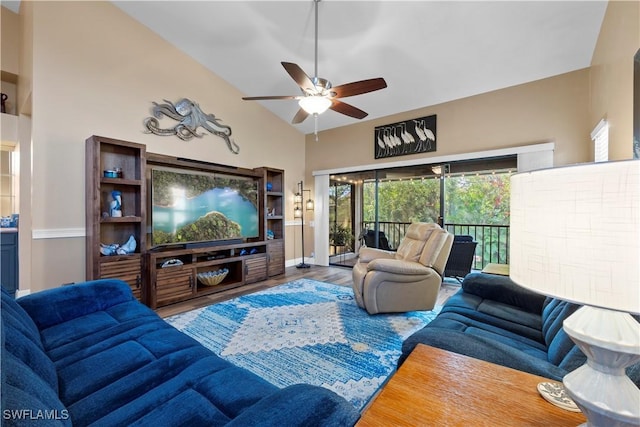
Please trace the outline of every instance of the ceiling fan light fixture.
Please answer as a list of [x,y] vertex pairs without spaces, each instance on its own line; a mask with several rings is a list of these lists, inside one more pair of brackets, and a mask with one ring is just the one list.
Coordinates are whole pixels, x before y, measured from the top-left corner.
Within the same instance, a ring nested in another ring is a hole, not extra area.
[[331,106],[332,102],[331,100],[323,96],[307,96],[300,99],[298,105],[308,113],[313,115],[317,114],[321,114],[327,110]]
[[317,124],[318,116],[330,108],[334,111],[358,119],[364,119],[368,114],[364,111],[344,102],[338,99],[362,94],[379,90],[387,87],[386,81],[382,77],[352,82],[335,87],[326,79],[318,77],[318,3],[322,0],[313,0],[315,8],[315,24],[314,73],[313,77],[309,77],[297,64],[284,61],[280,63],[289,75],[296,83],[302,91],[302,95],[294,96],[269,96],[243,97],[244,100],[272,100],[297,99],[300,107],[290,123],[295,124],[302,123],[310,114],[315,118],[315,132],[317,141]]

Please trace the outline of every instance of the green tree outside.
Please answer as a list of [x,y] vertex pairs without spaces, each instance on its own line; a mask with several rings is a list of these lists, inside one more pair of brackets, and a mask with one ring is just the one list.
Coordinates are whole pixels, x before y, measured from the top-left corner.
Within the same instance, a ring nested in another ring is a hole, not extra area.
[[[510,173],[504,172],[487,173],[449,176],[445,177],[444,218],[445,224],[496,225],[509,226],[510,198]],[[380,182],[378,186],[379,196],[379,206],[378,221],[383,222],[400,223],[423,222],[436,222],[440,212],[440,180],[432,178],[409,179]],[[499,230],[494,227],[477,228],[479,235],[473,235],[476,231],[469,231],[480,246],[475,253],[489,255],[479,261],[483,267],[490,259],[504,261],[508,250],[508,240],[505,229]],[[366,223],[375,221],[375,182],[366,182],[363,187],[363,219]]]
[[[496,173],[493,174],[451,176],[445,179],[445,223],[501,225],[509,225],[509,213],[510,173]],[[440,180],[434,178],[396,180],[379,182],[379,222],[436,222],[440,211]],[[363,188],[363,220],[370,222],[375,220],[375,183],[366,181]]]
[[330,204],[329,215],[330,232],[329,236],[330,244],[333,250],[337,252],[341,250],[346,251],[353,250],[353,243],[355,239],[353,233],[353,227],[351,215],[351,198],[352,184],[337,184],[330,186],[329,191]]
[[[421,178],[393,181],[381,181],[378,186],[380,207],[378,220],[382,222],[436,222],[439,215],[440,204],[439,191],[440,184],[438,179],[422,179]],[[375,221],[375,183],[366,181],[363,188],[363,221]]]
[[453,177],[445,179],[445,223],[466,224],[508,225],[510,208],[509,198],[510,192],[510,173],[496,173],[495,174],[469,175]]

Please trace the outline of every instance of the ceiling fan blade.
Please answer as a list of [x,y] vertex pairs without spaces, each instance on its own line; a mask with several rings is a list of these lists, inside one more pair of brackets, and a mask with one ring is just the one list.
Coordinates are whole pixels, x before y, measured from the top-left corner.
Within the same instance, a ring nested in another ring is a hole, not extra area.
[[379,90],[387,87],[386,81],[382,78],[374,78],[345,84],[334,87],[329,90],[333,93],[335,93],[334,98],[340,98],[353,96]]
[[346,115],[352,117],[359,119],[362,119],[369,114],[364,111],[359,109],[349,104],[340,101],[336,99],[332,99],[332,104],[329,108],[335,111]]
[[244,97],[241,99],[246,100],[283,100],[292,99],[296,99],[300,96],[258,96],[254,97]]
[[303,122],[309,115],[304,109],[300,108],[294,117],[292,121],[292,124],[298,124]]
[[293,63],[285,62],[280,62],[288,73],[300,87],[302,90],[309,89],[316,89],[313,83],[309,77],[297,64]]

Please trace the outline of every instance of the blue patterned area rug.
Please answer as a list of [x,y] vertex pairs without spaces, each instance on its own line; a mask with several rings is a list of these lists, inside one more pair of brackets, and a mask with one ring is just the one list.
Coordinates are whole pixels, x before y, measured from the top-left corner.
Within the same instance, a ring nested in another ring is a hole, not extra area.
[[384,315],[380,314],[372,316],[357,306],[351,288],[308,279],[300,279],[276,287],[170,317],[165,320],[181,331],[191,336],[220,356],[255,373],[280,388],[302,382],[326,387],[350,401],[358,410],[362,410],[369,400],[395,370],[404,339],[431,321],[439,310]]

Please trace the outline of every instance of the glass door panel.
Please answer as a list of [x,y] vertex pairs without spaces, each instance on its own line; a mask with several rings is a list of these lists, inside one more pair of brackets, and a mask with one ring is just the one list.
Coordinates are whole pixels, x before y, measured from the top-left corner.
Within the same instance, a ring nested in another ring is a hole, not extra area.
[[363,182],[363,222],[370,240],[367,245],[392,250],[398,247],[399,243],[406,233],[406,228],[413,222],[437,222],[441,214],[441,181],[443,174],[433,170],[431,166],[419,166],[389,169],[377,171],[376,178]]
[[339,265],[345,264],[352,265],[349,261],[355,258],[354,248],[354,220],[355,200],[353,196],[355,185],[354,183],[345,178],[344,180],[331,180],[329,190],[329,247],[330,264]]
[[446,198],[445,209],[446,227],[448,231],[457,235],[470,235],[478,243],[472,268],[480,270],[490,263],[508,264],[509,252],[510,177],[517,167],[517,159],[512,156],[504,158],[486,159],[482,161],[468,162],[461,162],[451,165],[451,170],[445,184]]

